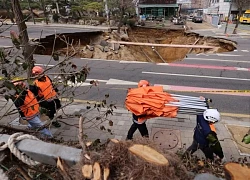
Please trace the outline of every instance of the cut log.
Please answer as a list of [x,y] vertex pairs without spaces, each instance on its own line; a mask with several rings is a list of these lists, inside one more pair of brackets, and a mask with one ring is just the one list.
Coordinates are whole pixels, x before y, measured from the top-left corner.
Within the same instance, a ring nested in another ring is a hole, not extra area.
[[71,178],[68,172],[69,172],[69,167],[64,160],[62,160],[59,156],[57,159],[57,168],[58,168],[60,173],[64,178],[66,180],[71,180]]
[[161,154],[152,148],[148,146],[139,144],[132,145],[134,146],[129,147],[129,151],[145,160],[145,161],[158,165],[164,166],[168,166],[169,164],[168,160]]
[[250,168],[245,165],[240,164],[236,163],[228,163],[224,165],[224,167],[226,178],[228,180],[250,180]]
[[84,154],[84,157],[89,160],[91,159],[89,155],[88,154]]
[[211,49],[215,48],[215,46],[211,46],[199,45],[187,45],[171,44],[158,44],[148,43],[132,42],[116,41],[109,41],[107,42],[112,43],[125,44],[130,45],[145,46],[164,47],[169,47],[184,48],[200,48]]
[[110,139],[111,142],[115,143],[119,143],[119,140],[115,139]]
[[100,180],[101,178],[101,171],[100,164],[97,162],[95,162],[93,168],[93,180]]
[[108,180],[109,175],[110,173],[110,169],[108,168],[104,168],[104,176],[103,174],[104,178],[102,179],[107,180]]
[[91,177],[92,179],[92,172],[93,170],[92,165],[85,165],[82,167],[82,171],[83,177],[90,179]]

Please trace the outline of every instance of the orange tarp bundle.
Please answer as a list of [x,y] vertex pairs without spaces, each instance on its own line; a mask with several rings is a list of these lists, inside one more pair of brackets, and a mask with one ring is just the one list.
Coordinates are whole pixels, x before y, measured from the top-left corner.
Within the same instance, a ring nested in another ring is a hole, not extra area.
[[152,118],[155,117],[170,117],[172,118],[177,116],[178,107],[164,105],[170,102],[179,101],[175,99],[171,96],[171,95],[165,92],[163,92],[163,87],[161,86],[146,86],[148,87],[143,87],[131,89],[128,90],[128,93],[126,99],[125,104],[128,110],[135,114],[137,116],[139,116],[138,121],[141,122],[146,119]]

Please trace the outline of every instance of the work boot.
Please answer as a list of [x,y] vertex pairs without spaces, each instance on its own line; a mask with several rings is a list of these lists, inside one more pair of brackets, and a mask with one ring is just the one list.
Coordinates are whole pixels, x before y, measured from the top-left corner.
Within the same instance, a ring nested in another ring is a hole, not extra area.
[[52,125],[57,128],[61,127],[61,125],[58,121],[54,121],[53,120]]

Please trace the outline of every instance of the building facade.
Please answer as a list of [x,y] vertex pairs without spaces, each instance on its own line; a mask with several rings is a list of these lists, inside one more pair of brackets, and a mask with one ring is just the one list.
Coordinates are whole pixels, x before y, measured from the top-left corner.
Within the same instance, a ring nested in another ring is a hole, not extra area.
[[[220,19],[224,19],[228,17],[228,15],[230,7],[230,0],[211,0],[207,1],[209,2],[208,6],[206,10],[206,14],[214,15],[218,15],[222,18]],[[231,14],[232,16],[236,16],[238,13],[238,9],[235,3],[233,1],[232,3]],[[250,9],[250,3],[249,6],[247,6],[243,7],[243,11]]]
[[138,0],[140,1],[136,4],[137,14],[138,14],[142,15],[143,13],[146,17],[151,16],[158,17],[162,17],[166,18],[177,14],[178,8],[177,0]]

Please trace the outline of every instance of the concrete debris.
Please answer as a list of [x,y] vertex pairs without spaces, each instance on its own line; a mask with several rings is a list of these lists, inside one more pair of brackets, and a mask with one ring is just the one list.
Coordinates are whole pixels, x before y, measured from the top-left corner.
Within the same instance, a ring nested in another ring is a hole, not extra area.
[[104,41],[106,40],[101,40],[100,45],[103,46],[108,46],[108,42]]
[[103,53],[104,51],[104,47],[100,45],[96,45],[97,49],[98,47]]
[[120,48],[120,44],[116,43],[111,43],[111,46],[114,51],[118,51]]
[[126,41],[127,41],[129,40],[129,36],[128,35],[124,33],[125,34],[121,34],[120,36],[121,40]]
[[93,58],[93,57],[94,51],[93,53],[94,48],[92,51],[88,49],[84,52],[85,56],[83,57],[88,58]]
[[104,52],[108,52],[109,51],[109,47],[107,46],[104,47]]
[[89,45],[87,45],[86,48],[91,51],[94,51],[94,47]]
[[104,39],[106,41],[112,38],[109,36],[105,36]]

